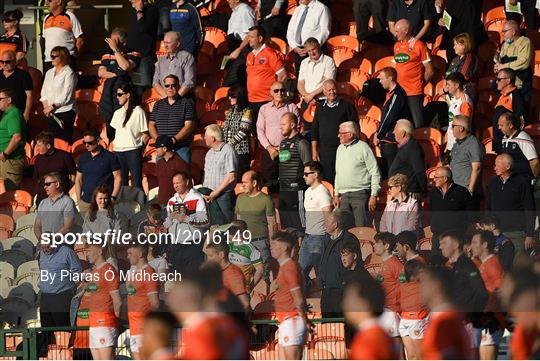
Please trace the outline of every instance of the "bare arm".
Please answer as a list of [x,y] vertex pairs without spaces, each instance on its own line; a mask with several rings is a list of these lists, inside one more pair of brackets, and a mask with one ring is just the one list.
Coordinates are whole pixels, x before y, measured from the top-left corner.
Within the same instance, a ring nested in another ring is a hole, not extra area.
[[190,120],[186,120],[185,123],[184,127],[174,136],[175,142],[176,142],[180,141],[184,139],[192,133],[194,129],[194,122]]
[[425,69],[424,76],[425,81],[428,82],[431,78],[433,76],[434,72],[433,66],[431,62],[429,62],[424,64]]
[[119,194],[122,183],[122,178],[120,169],[115,171],[113,171],[114,183],[113,190],[111,194],[111,196],[115,197]]
[[473,162],[472,161],[471,166],[472,167],[470,180],[468,188],[471,193],[473,192],[475,185],[479,178],[481,171],[481,162]]
[[305,88],[305,81],[303,80],[299,80],[297,86],[297,88],[299,92],[304,98],[308,96],[308,94]]
[[120,290],[110,291],[109,293],[113,302],[113,308],[115,316],[118,318],[120,317],[121,307],[122,303],[119,291]]
[[74,183],[76,198],[78,203],[80,203],[81,198],[82,186],[82,174],[81,172],[77,172],[75,178],[75,185]]
[[20,133],[14,133],[10,140],[9,144],[8,145],[4,150],[3,153],[7,155],[8,156],[17,148],[22,139],[22,137]]
[[36,217],[34,225],[34,233],[36,236],[39,243],[41,243],[41,239],[42,229],[41,220],[37,217]]
[[105,79],[108,79],[113,78],[117,76],[115,73],[107,71],[106,68],[107,67],[101,66],[98,69],[98,77]]
[[188,87],[187,87],[184,85],[182,85],[179,90],[178,93],[180,96],[184,96],[192,89]]
[[164,98],[166,97],[166,93],[164,87],[157,83],[156,82],[153,86],[154,90],[162,97],[160,98]]
[[391,32],[394,37],[396,37],[395,24],[395,22],[393,21],[389,21],[388,24],[389,31]]
[[424,20],[424,25],[415,37],[417,40],[421,40],[425,35],[428,31],[431,23],[431,20]]
[[530,167],[532,171],[534,178],[536,178],[539,176],[540,172],[540,163],[538,158],[536,158],[529,161]]
[[253,291],[256,286],[261,280],[263,276],[264,270],[263,263],[258,263],[258,264],[254,266],[255,270],[250,288]]
[[312,159],[315,161],[320,161],[319,150],[319,142],[315,140],[313,140],[311,141],[312,155]]
[[74,217],[68,217],[70,218],[64,217],[64,222],[63,226],[55,233],[66,234],[71,230],[71,229],[74,223],[75,219]]
[[277,76],[277,80],[281,82],[284,82],[287,78],[287,73],[284,68],[282,71],[278,72]]
[[276,221],[276,217],[274,216],[267,216],[266,219],[267,219],[268,227],[269,238],[272,238],[276,230],[277,226]]
[[80,54],[82,48],[84,44],[84,38],[81,36],[76,39],[76,45],[75,43],[76,49],[76,53],[79,54]]
[[151,121],[149,121],[149,123],[148,127],[151,138],[155,140],[158,136],[157,129],[155,125],[155,122]]
[[29,119],[32,111],[33,103],[33,91],[31,90],[27,90],[25,91],[26,95],[26,100],[25,109],[23,115],[26,121],[28,122]]
[[227,187],[235,181],[236,177],[236,172],[230,172],[224,179],[217,189],[212,192],[213,193],[215,193],[215,197],[219,196]]

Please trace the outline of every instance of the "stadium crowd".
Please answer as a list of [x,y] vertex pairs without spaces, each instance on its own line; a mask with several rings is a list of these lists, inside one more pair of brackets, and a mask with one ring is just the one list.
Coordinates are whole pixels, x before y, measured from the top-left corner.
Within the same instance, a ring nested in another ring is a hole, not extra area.
[[[510,354],[513,359],[540,359],[540,292],[538,196],[540,121],[538,1],[518,0],[496,1],[447,0],[255,1],[128,0],[129,27],[112,29],[97,70],[96,89],[80,88],[89,81],[80,59],[91,24],[81,24],[64,0],[49,0],[42,25],[43,73],[27,64],[28,41],[19,28],[23,12],[11,9],[1,15],[5,33],[0,36],[0,288],[0,310],[9,313],[17,289],[28,281],[38,294],[40,327],[88,326],[89,331],[72,331],[67,346],[75,359],[114,359],[119,335],[126,330],[131,358],[138,359],[340,358],[312,340],[325,344],[318,318],[342,325],[341,334],[326,333],[347,349],[341,356],[353,359],[497,359],[501,343],[510,335]],[[49,235],[84,234],[82,244],[47,244],[43,240]],[[37,346],[43,358],[58,341],[43,331]],[[278,351],[254,355],[254,339]],[[19,271],[26,261],[38,266],[29,277]],[[25,234],[16,231],[22,218],[32,219]],[[127,236],[128,243],[113,242],[111,230]],[[32,243],[29,257],[19,249],[27,237]],[[277,328],[256,320],[277,320]]]

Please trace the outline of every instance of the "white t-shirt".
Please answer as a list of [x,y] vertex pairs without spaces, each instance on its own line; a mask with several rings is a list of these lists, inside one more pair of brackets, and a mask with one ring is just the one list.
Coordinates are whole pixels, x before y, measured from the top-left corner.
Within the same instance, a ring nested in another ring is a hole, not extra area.
[[143,146],[142,138],[142,134],[148,131],[148,124],[145,111],[139,106],[135,107],[128,121],[125,126],[122,126],[126,115],[126,109],[122,106],[114,112],[111,122],[111,126],[116,130],[116,135],[113,142],[115,151],[123,152],[131,150],[137,149]]
[[332,199],[330,193],[322,183],[317,188],[313,189],[310,187],[305,191],[304,202],[304,206],[306,213],[306,234],[313,235],[323,235],[326,233],[324,225],[324,214],[321,209],[332,205]]

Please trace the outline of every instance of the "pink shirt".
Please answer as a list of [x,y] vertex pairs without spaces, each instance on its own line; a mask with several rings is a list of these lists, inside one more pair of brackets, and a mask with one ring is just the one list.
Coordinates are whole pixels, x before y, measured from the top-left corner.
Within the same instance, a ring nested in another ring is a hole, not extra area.
[[397,234],[403,231],[411,231],[417,233],[420,228],[420,215],[419,206],[417,200],[411,197],[407,197],[404,201],[400,203],[396,200],[390,200],[387,204],[381,218],[380,227],[380,232],[389,232],[395,234]]
[[278,146],[283,138],[280,128],[280,119],[282,115],[288,112],[293,112],[300,120],[300,114],[297,106],[291,103],[287,103],[278,108],[275,106],[273,101],[270,101],[262,106],[259,111],[256,127],[257,127],[257,137],[262,146],[266,149],[269,145]]

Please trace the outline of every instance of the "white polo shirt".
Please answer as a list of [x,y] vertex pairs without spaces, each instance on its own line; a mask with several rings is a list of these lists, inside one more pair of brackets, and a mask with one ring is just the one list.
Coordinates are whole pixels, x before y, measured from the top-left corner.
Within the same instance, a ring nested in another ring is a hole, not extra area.
[[306,92],[310,93],[321,86],[325,79],[335,79],[336,73],[336,68],[334,60],[330,57],[324,54],[321,54],[318,60],[314,61],[308,57],[301,62],[298,78],[299,82],[302,79],[305,83],[305,88]]

